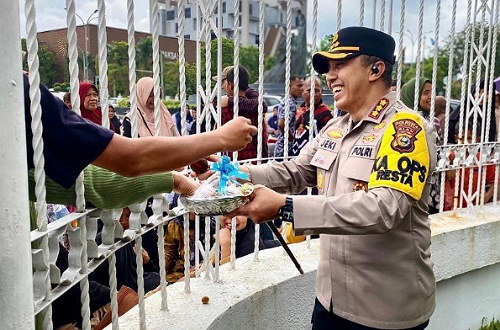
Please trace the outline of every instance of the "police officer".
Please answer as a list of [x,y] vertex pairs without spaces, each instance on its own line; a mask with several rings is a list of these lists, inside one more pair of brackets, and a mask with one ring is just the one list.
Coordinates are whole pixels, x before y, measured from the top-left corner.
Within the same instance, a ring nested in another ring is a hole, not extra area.
[[[314,140],[307,144],[296,159],[281,163],[271,163],[249,167],[252,183],[266,185],[256,188],[252,201],[232,213],[245,215],[259,223],[281,216],[283,220],[293,222],[296,235],[320,234],[320,260],[317,273],[316,300],[312,321],[314,329],[424,329],[435,307],[435,282],[430,255],[431,236],[427,210],[427,201],[429,193],[429,174],[436,165],[436,149],[433,129],[429,123],[398,100],[395,93],[390,91],[394,56],[395,43],[392,37],[379,31],[362,27],[348,27],[337,32],[328,51],[314,54],[313,65],[317,73],[326,74],[328,87],[332,90],[337,107],[347,112],[345,116],[331,120]],[[294,194],[314,185],[318,187],[320,196],[293,196],[280,193]]]

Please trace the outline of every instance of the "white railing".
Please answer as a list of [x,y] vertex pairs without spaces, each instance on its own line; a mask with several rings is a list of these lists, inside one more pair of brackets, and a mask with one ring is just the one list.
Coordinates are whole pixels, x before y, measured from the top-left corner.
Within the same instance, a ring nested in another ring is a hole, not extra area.
[[[51,303],[74,285],[81,285],[83,328],[90,329],[88,275],[107,259],[110,265],[109,270],[113,328],[117,328],[118,314],[115,259],[116,250],[133,240],[139,250],[142,245],[142,234],[150,230],[157,230],[160,259],[163,262],[163,225],[182,212],[173,213],[164,218],[162,214],[167,204],[162,195],[154,196],[153,209],[154,215],[148,219],[144,213],[145,203],[130,206],[130,230],[124,231],[119,222],[119,211],[84,210],[83,176],[77,180],[77,202],[78,211],[48,225],[46,221],[45,183],[40,100],[37,50],[36,1],[26,0],[25,4],[31,107],[36,187],[37,228],[31,232],[31,241],[28,237],[29,217],[26,186],[26,166],[24,128],[21,112],[23,108],[21,71],[20,28],[17,4],[9,1],[6,10],[14,16],[12,20],[0,22],[3,52],[0,58],[0,74],[3,83],[1,104],[6,118],[2,123],[0,149],[2,156],[2,189],[0,201],[5,226],[0,232],[3,244],[0,254],[4,263],[0,275],[4,282],[0,313],[8,328],[31,329],[34,325],[34,315],[39,314],[44,328],[51,328],[52,319]],[[497,205],[500,162],[500,143],[489,140],[488,134],[491,123],[488,109],[492,103],[492,91],[497,45],[499,0],[453,1],[451,20],[447,23],[441,16],[441,0],[435,4],[434,37],[435,41],[432,80],[436,80],[439,61],[438,53],[441,29],[449,26],[451,35],[448,71],[448,82],[453,79],[454,38],[457,21],[457,2],[463,7],[467,6],[465,48],[463,62],[458,137],[463,137],[471,119],[473,137],[478,137],[478,142],[466,140],[464,144],[449,144],[446,139],[438,149],[439,161],[436,171],[440,179],[441,200],[439,210],[443,212],[446,172],[455,171],[455,208],[464,207],[463,203],[481,205],[485,204],[484,196],[487,188],[486,165],[495,165],[493,204]],[[216,25],[215,17],[221,15],[221,0],[199,0],[197,4],[197,42],[197,109],[198,113],[197,130],[201,129],[200,124],[205,117],[208,130],[211,117],[221,122],[221,109],[212,105],[216,97],[220,105],[221,88],[219,84],[212,90],[211,80],[210,33],[221,34],[221,27]],[[67,0],[68,49],[70,80],[73,109],[78,112],[80,103],[78,89],[79,76],[75,11],[75,0]],[[159,134],[160,79],[158,1],[150,0],[150,15],[153,39],[153,64],[156,134]],[[123,1],[127,4],[127,22],[129,50],[129,72],[133,136],[137,138],[135,75],[134,0]],[[103,104],[107,103],[106,9],[104,0],[98,0],[100,96]],[[196,276],[203,276],[214,281],[219,279],[219,262],[213,267],[207,254],[218,249],[218,240],[214,248],[208,243],[195,245]],[[291,28],[292,7],[297,3],[302,6],[308,2],[287,0],[284,4],[286,14],[285,95],[286,118],[289,112],[288,82],[291,72]],[[183,24],[185,0],[178,1],[180,76],[181,109],[185,108],[186,96]],[[425,6],[430,4],[422,0],[418,3],[418,28],[416,58],[416,75],[422,72]],[[58,239],[64,233],[68,233],[71,249],[69,260],[70,268],[61,274],[55,263],[58,252]],[[393,0],[389,4],[389,17],[386,16],[387,4],[383,0],[378,8],[376,0],[371,11],[374,27],[378,16],[380,29],[384,30],[387,20],[388,32],[392,33],[393,19],[392,14]],[[259,103],[262,103],[264,67],[264,0],[260,1],[259,89]],[[142,260],[142,254],[137,252],[140,329],[146,329]],[[401,0],[398,58],[403,56],[403,36],[406,30],[407,3]],[[451,84],[447,84],[444,136],[448,136],[451,104]],[[466,168],[479,170],[477,183],[469,174],[468,192],[459,188]],[[164,265],[160,261],[162,309],[168,309]],[[189,264],[189,221],[184,220],[185,264]],[[322,5],[315,0],[313,4],[313,37],[311,43],[316,44],[317,14]],[[259,106],[259,162],[268,157],[261,152],[263,109]],[[239,31],[237,18],[235,22],[235,66],[239,63]],[[474,86],[477,91],[483,76],[486,82],[484,96],[473,95],[469,92]],[[97,218],[103,221],[102,244],[96,245]],[[342,28],[342,0],[337,0],[337,28]],[[360,1],[360,24],[364,24],[365,14],[370,12],[364,1]],[[219,41],[217,73],[222,73],[222,43]],[[404,63],[398,62],[396,67],[398,92]],[[190,294],[189,269],[185,271],[185,293]],[[109,126],[107,107],[103,107],[103,126]],[[436,90],[434,86],[430,114],[434,115]],[[205,222],[206,237],[210,236],[210,219]],[[234,14],[239,12],[239,1],[234,1]],[[201,58],[205,55],[206,67],[200,68]],[[203,41],[207,45],[205,54],[200,52]],[[201,81],[201,69],[205,69],[205,81]],[[199,254],[204,256],[204,265],[200,265]],[[28,247],[30,240],[33,246],[30,257]],[[479,29],[479,41],[475,40],[476,29]],[[255,260],[258,260],[258,247],[255,248]],[[233,254],[231,267],[235,268],[235,258]],[[195,235],[199,238],[198,220]],[[184,114],[182,128],[186,128]],[[236,70],[235,84],[239,78]],[[235,101],[235,113],[239,109]],[[285,143],[285,155],[289,151]],[[480,132],[475,128],[480,123]],[[256,236],[260,233],[257,225]],[[418,95],[418,83],[415,90]]]

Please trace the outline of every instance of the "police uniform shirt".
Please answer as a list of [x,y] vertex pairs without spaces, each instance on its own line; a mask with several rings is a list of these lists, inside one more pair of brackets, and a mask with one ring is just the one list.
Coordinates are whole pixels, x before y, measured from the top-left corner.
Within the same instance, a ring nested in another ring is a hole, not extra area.
[[435,307],[435,283],[430,256],[431,237],[427,211],[427,200],[429,193],[429,170],[436,166],[436,148],[432,126],[420,116],[396,100],[395,92],[386,95],[374,105],[364,118],[354,126],[349,115],[331,120],[314,140],[309,143],[294,161],[250,167],[253,184],[263,184],[281,193],[300,193],[305,187],[318,186],[320,196],[293,196],[295,234],[320,234],[320,260],[318,268],[316,293],[319,300],[326,309],[330,309],[330,303],[335,314],[362,325],[379,328],[409,328],[419,325],[428,320]]

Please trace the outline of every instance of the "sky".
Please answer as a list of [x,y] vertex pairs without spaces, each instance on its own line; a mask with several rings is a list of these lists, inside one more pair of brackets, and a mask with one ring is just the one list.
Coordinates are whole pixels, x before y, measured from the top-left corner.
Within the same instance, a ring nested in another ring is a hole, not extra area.
[[[38,31],[44,31],[66,27],[66,14],[64,9],[66,5],[66,0],[36,0],[36,6]],[[337,29],[337,15],[338,1],[332,0],[318,0],[318,29],[317,36],[318,40],[327,35],[335,33]],[[416,55],[418,27],[419,0],[407,0],[406,2],[405,31],[403,43],[408,49],[407,57],[412,49],[414,58]],[[127,6],[127,0],[108,0],[105,2],[106,8],[106,22],[108,26],[126,28]],[[436,39],[435,31],[436,9],[437,0],[424,0],[424,9],[423,32],[427,32],[425,36],[425,53],[431,52],[430,38]],[[360,17],[360,0],[341,0],[342,10],[341,27],[359,25]],[[149,0],[135,0],[135,31],[149,32]],[[448,35],[451,27],[452,6],[453,0],[441,0],[440,43]],[[383,0],[365,0],[365,13],[364,26],[373,27],[373,7],[376,2],[377,8],[375,28],[380,29],[381,5]],[[77,0],[75,3],[77,12],[85,21],[97,7],[97,0]],[[401,0],[393,0],[393,9],[392,34],[398,43],[399,36],[395,31],[399,31],[401,4]],[[456,29],[460,30],[466,22],[467,0],[457,0],[457,12]],[[308,0],[308,32],[309,44],[312,40],[312,0]],[[26,20],[24,12],[24,0],[19,0],[20,5],[21,35],[26,36],[25,28]],[[385,0],[386,6],[384,31],[388,30],[390,0]],[[77,25],[82,23],[77,19]],[[97,24],[97,19],[92,22]]]

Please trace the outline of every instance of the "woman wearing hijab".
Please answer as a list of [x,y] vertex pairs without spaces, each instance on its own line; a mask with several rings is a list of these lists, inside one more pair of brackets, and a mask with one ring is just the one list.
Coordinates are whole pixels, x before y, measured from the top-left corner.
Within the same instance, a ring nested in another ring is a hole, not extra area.
[[[85,118],[98,125],[102,126],[102,112],[99,106],[99,95],[98,90],[96,86],[89,82],[80,82],[79,87],[80,102],[80,106],[81,116]],[[112,122],[110,124],[110,129],[113,130]]]
[[[419,102],[417,110],[423,117],[429,121],[431,121],[430,116],[431,101],[432,91],[432,83],[428,78],[422,77],[418,79],[419,92],[418,97]],[[417,82],[417,78],[413,78],[406,83],[405,83],[401,89],[401,100],[405,105],[411,109],[415,108],[414,107],[415,91],[415,85]],[[441,137],[441,126],[439,120],[436,118],[432,118],[433,123],[437,134]],[[438,144],[441,142],[437,140]]]
[[[139,137],[150,136],[155,136],[154,105],[154,85],[152,77],[144,77],[138,80],[137,85],[138,129],[138,133]],[[164,104],[160,101],[160,136],[178,136],[179,134],[175,125],[173,118]],[[123,124],[124,129],[123,134],[124,136],[131,137],[131,128],[130,113],[125,116]]]
[[[432,83],[428,78],[422,77],[418,79],[414,78],[410,79],[401,89],[401,101],[412,110],[414,108],[415,92],[415,85],[418,81],[419,92],[418,97],[418,106],[417,110],[423,117],[429,121],[431,121],[430,114],[432,91]],[[433,176],[433,183],[431,184],[431,188],[428,205],[429,207],[429,214],[438,213],[439,201],[439,176]],[[439,137],[441,134],[441,126],[439,120],[433,116],[432,121],[438,137],[436,142],[440,145]]]

